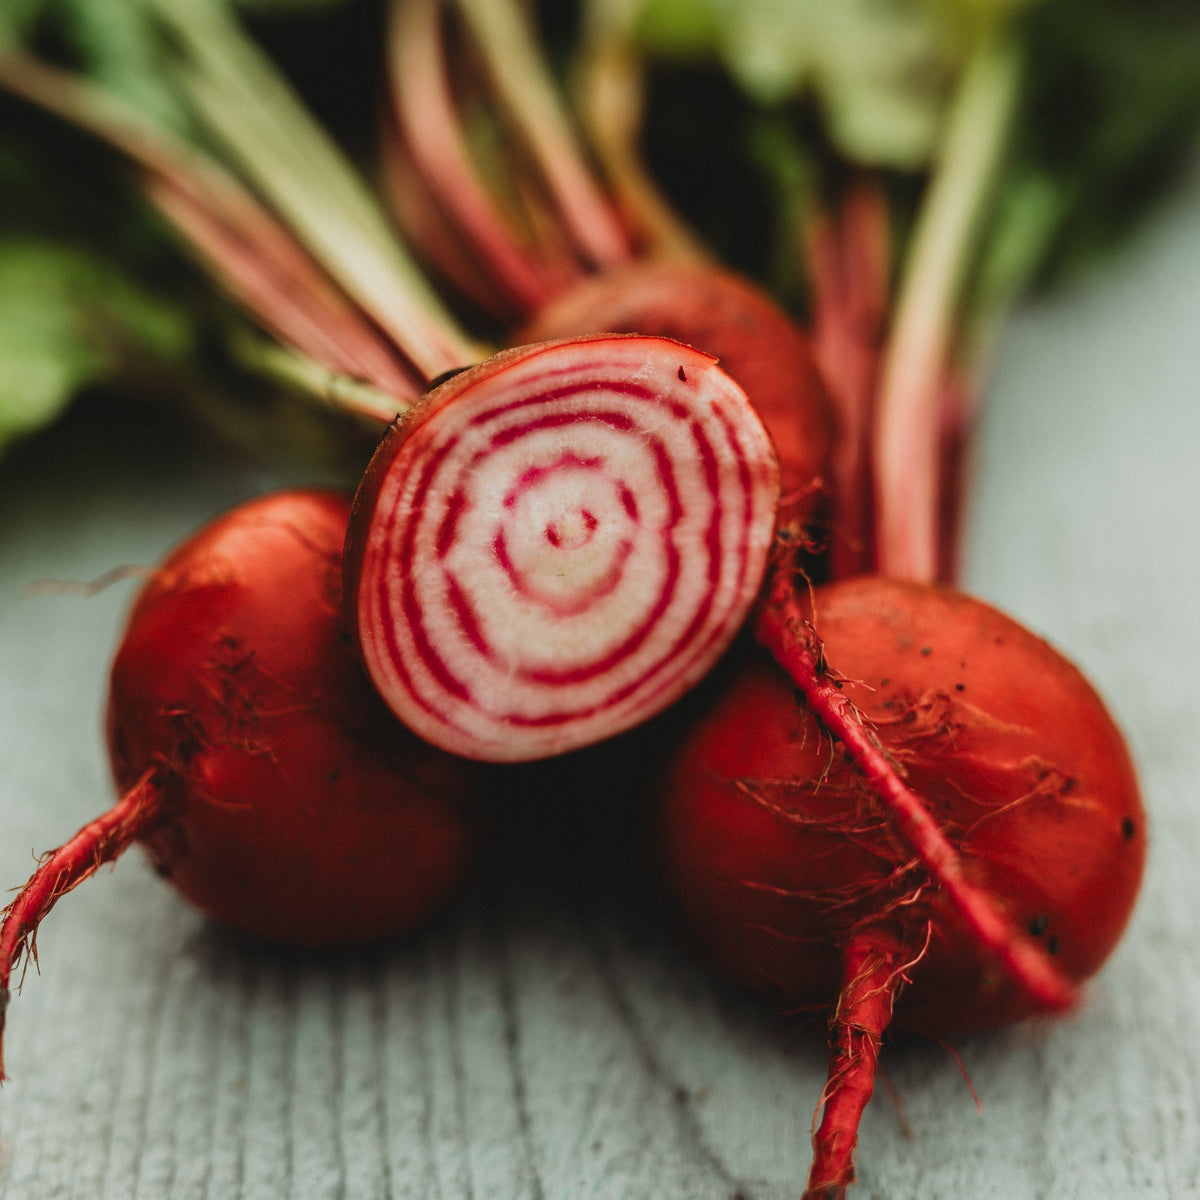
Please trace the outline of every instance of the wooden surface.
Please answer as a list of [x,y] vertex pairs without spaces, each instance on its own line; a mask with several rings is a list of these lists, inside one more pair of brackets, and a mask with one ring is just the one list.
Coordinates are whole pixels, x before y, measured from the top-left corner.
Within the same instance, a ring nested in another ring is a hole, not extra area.
[[[682,950],[597,795],[580,811],[562,803],[524,805],[461,901],[418,937],[367,952],[314,960],[268,952],[210,928],[133,854],[62,903],[42,929],[39,966],[10,1006],[8,1082],[0,1092],[0,1200],[298,1200],[648,1198],[659,1200],[782,1200],[796,1196],[808,1162],[808,1125],[825,1072],[820,1030],[771,1013],[713,981]],[[1069,293],[1024,309],[1006,336],[981,447],[968,576],[972,588],[1044,633],[1082,665],[1109,699],[1139,759],[1153,830],[1147,887],[1127,938],[1094,985],[1085,1012],[1065,1023],[1021,1027],[956,1046],[983,1104],[980,1114],[948,1050],[926,1044],[887,1047],[885,1090],[870,1107],[862,1133],[858,1197],[877,1199],[1170,1200],[1200,1196],[1200,714],[1194,681],[1200,646],[1200,176],[1128,249]],[[134,585],[126,581],[92,597],[25,589],[45,577],[91,579],[117,564],[149,562],[216,510],[283,480],[269,471],[181,441],[171,420],[147,421],[136,435],[108,414],[85,414],[0,462],[0,884],[22,883],[37,852],[56,844],[111,800],[100,729],[106,670]]]

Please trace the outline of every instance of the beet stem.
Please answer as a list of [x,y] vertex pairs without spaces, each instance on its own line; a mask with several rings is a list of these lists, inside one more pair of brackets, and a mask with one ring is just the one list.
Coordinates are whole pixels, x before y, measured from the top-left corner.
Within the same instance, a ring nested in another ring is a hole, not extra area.
[[571,116],[560,99],[556,85],[523,8],[509,0],[456,0],[456,8],[471,27],[500,104],[506,109],[553,198],[564,226],[576,246],[601,271],[628,261],[632,252],[626,233],[603,188],[592,175]]
[[84,826],[68,841],[47,855],[7,909],[0,930],[0,1083],[6,1078],[3,1068],[3,1037],[11,971],[25,951],[36,964],[36,934],[39,925],[59,899],[96,872],[103,863],[114,860],[147,830],[162,814],[165,800],[160,768],[152,768],[106,812]]
[[881,187],[865,179],[851,184],[833,214],[820,209],[809,215],[805,235],[805,257],[813,293],[815,350],[839,430],[830,463],[835,501],[830,536],[830,570],[835,580],[875,571],[874,499],[870,463],[876,392],[889,293],[890,226],[886,199]]
[[817,633],[800,607],[791,579],[781,570],[755,619],[755,636],[773,654],[803,694],[815,716],[831,735],[839,739],[863,774],[870,792],[886,806],[903,841],[921,862],[981,944],[994,955],[1005,970],[1047,1011],[1065,1010],[1074,1004],[1075,989],[1040,948],[999,911],[988,893],[972,884],[965,876],[962,857],[946,837],[922,799],[906,786],[866,723],[824,665]]
[[882,1035],[891,1021],[895,1000],[906,980],[904,972],[912,956],[895,936],[873,925],[853,935],[843,953],[843,983],[835,1011],[830,1022],[830,1057],[828,1079],[817,1110],[821,1122],[813,1138],[814,1155],[807,1186],[801,1200],[841,1200],[855,1179],[854,1156],[861,1117],[873,1094]]
[[222,162],[158,125],[122,100],[88,80],[23,53],[4,52],[0,54],[0,87],[84,130],[114,148],[140,170],[143,193],[193,249],[213,276],[262,326],[332,371],[366,380],[409,401],[420,395],[419,378],[409,367],[402,348],[336,286],[309,249]]
[[[556,271],[540,259],[541,250],[527,245],[497,204],[472,159],[447,72],[440,27],[441,6],[438,0],[410,0],[393,5],[388,43],[389,77],[393,111],[401,137],[423,183],[432,193],[436,204],[458,227],[478,264],[523,312],[532,312],[544,305],[565,281],[553,278]],[[579,268],[571,261],[568,278],[575,278]]]
[[982,36],[961,76],[928,194],[924,200],[894,308],[892,331],[881,367],[874,446],[877,554],[880,571],[893,576],[930,581],[938,576],[939,458],[945,449],[940,439],[944,379],[952,364],[956,337],[962,337],[956,313],[988,204],[994,200],[994,180],[1019,88],[1021,60],[1008,39]]
[[181,57],[173,77],[189,110],[221,146],[221,152],[262,195],[347,295],[382,329],[425,378],[476,360],[483,349],[467,336],[438,297],[364,179],[309,111],[275,63],[222,5],[209,3],[183,5],[155,0],[151,7],[176,41]]
[[637,6],[619,2],[601,3],[585,6],[585,21],[577,72],[579,79],[577,90],[582,119],[591,146],[603,170],[618,212],[634,232],[634,241],[644,253],[685,262],[706,262],[712,257],[682,219],[650,173],[641,153],[643,117],[647,99],[644,60],[636,45]]

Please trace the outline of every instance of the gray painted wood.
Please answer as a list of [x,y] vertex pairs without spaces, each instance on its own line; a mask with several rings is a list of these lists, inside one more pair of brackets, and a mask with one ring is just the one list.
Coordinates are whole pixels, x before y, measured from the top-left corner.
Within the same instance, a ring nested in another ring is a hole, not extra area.
[[[724,989],[694,964],[640,884],[591,796],[587,812],[554,829],[555,808],[530,802],[458,904],[413,938],[368,951],[313,959],[266,951],[212,929],[132,855],[61,904],[42,929],[40,962],[9,1011],[8,1082],[0,1093],[0,1200],[555,1200],[566,1199],[788,1200],[806,1174],[808,1125],[825,1070],[819,1031]],[[1066,294],[1025,307],[1005,336],[982,438],[970,535],[969,583],[1071,653],[1109,697],[1139,760],[1153,823],[1148,883],[1128,937],[1092,988],[1086,1010],[1066,1023],[1027,1025],[956,1046],[982,1102],[980,1114],[950,1053],[931,1044],[888,1047],[885,1085],[865,1120],[859,1157],[862,1198],[1180,1199],[1200,1196],[1200,806],[1200,714],[1193,679],[1200,647],[1200,173],[1133,245]],[[33,852],[56,844],[111,800],[100,732],[105,673],[134,585],[121,583],[91,598],[23,590],[43,577],[91,578],[119,563],[151,563],[187,530],[230,503],[285,480],[204,446],[185,446],[168,419],[147,420],[139,446],[109,420],[85,415],[0,462],[0,882],[16,886],[30,872]]]

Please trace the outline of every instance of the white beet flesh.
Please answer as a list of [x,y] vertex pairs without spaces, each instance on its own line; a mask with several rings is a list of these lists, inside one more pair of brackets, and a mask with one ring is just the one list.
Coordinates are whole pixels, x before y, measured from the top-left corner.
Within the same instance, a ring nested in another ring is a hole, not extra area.
[[351,590],[361,649],[374,683],[399,717],[426,740],[455,753],[488,761],[517,761],[562,753],[613,735],[664,709],[704,675],[741,626],[761,585],[774,528],[779,475],[771,443],[744,394],[707,356],[663,338],[607,336],[546,344],[498,356],[435,389],[417,412],[393,431],[369,473],[355,520],[367,520]]

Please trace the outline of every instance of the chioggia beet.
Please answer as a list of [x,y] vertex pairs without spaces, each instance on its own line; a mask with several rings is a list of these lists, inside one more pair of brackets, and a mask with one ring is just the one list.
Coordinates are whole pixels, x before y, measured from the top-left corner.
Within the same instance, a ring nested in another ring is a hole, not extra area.
[[426,744],[397,722],[370,687],[344,621],[341,591],[342,550],[351,501],[339,492],[285,491],[243,504],[212,522],[181,545],[154,571],[135,602],[112,668],[106,732],[119,801],[44,859],[8,908],[0,932],[0,998],[7,1000],[10,975],[55,901],[136,842],[144,846],[159,871],[195,906],[234,930],[276,943],[305,946],[347,945],[397,934],[418,924],[453,892],[470,858],[478,819],[477,767]]
[[1122,737],[1093,686],[1051,646],[993,608],[954,590],[865,576],[807,592],[767,642],[815,634],[818,669],[846,720],[858,727],[923,807],[934,828],[929,835],[895,810],[877,782],[817,718],[779,662],[755,647],[715,689],[669,769],[661,820],[669,878],[702,948],[721,970],[790,1007],[822,1005],[830,1014],[831,1071],[820,1105],[808,1199],[841,1197],[852,1180],[858,1122],[871,1093],[881,1039],[890,1024],[942,1037],[989,1029],[1072,1004],[1076,987],[1096,972],[1115,946],[1131,914],[1144,869],[1146,825],[1135,772]]

